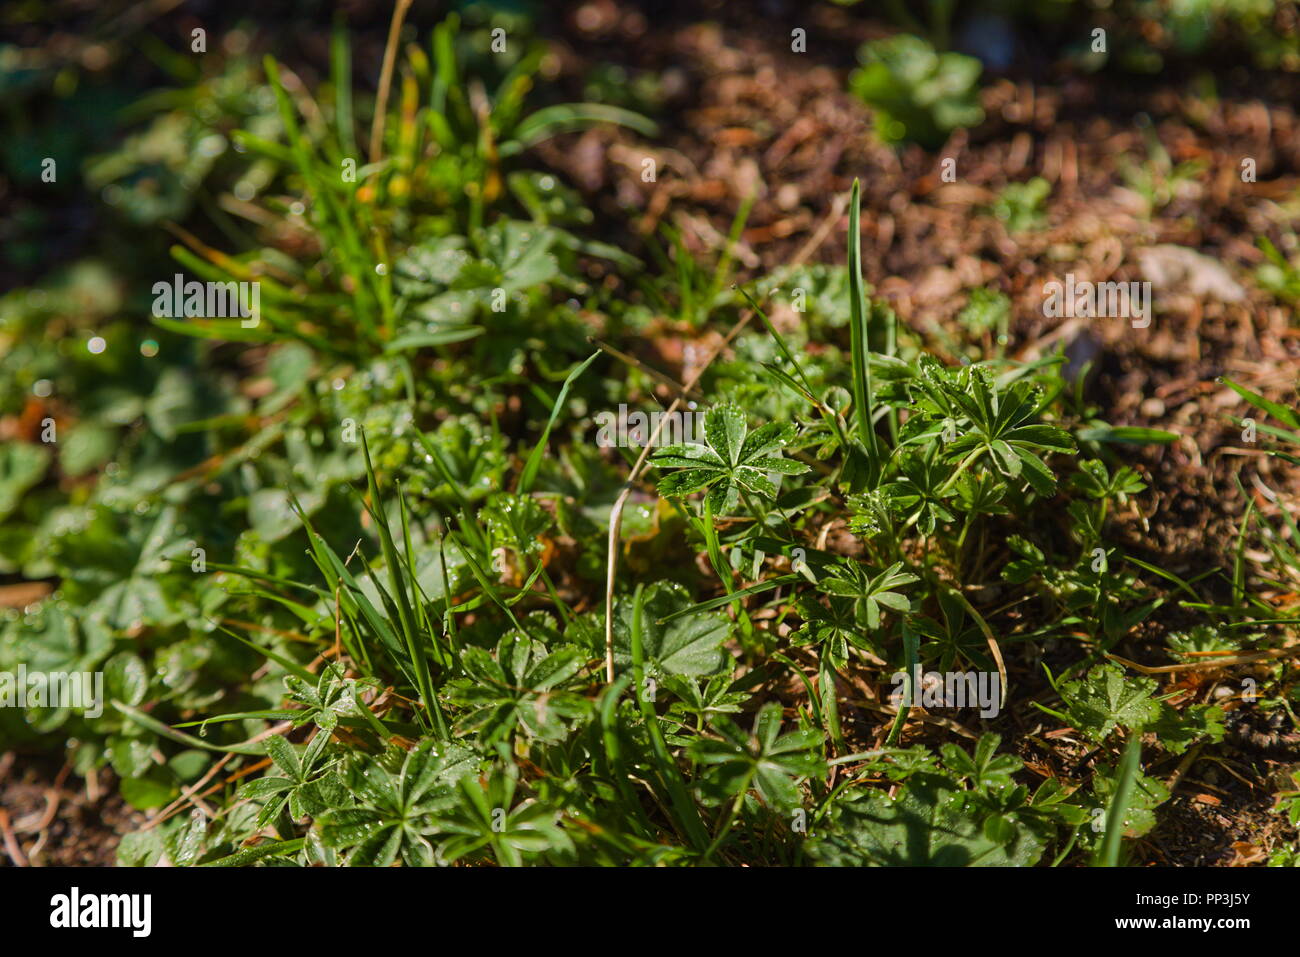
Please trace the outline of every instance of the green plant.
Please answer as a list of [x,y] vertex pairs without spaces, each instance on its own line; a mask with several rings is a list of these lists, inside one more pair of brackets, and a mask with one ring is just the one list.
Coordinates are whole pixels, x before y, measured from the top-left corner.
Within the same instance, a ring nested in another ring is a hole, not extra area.
[[781,452],[794,439],[795,427],[788,425],[768,424],[750,433],[742,410],[734,405],[718,405],[710,408],[704,415],[705,445],[676,445],[657,450],[653,461],[659,468],[677,468],[682,470],[664,477],[659,484],[660,493],[669,496],[682,496],[704,489],[709,489],[709,506],[715,515],[723,515],[733,509],[743,494],[750,493],[768,501],[776,496],[777,489],[765,473],[777,472],[783,475],[797,475],[807,471],[809,466],[783,458]]
[[1141,117],[1140,121],[1148,153],[1147,162],[1141,164],[1126,162],[1123,167],[1123,176],[1129,187],[1143,199],[1149,216],[1163,209],[1186,192],[1204,172],[1206,164],[1200,160],[1189,160],[1175,165],[1147,117]]
[[975,58],[952,52],[938,52],[925,40],[909,34],[899,35],[866,43],[858,54],[863,65],[850,77],[850,89],[876,112],[876,132],[887,142],[914,141],[929,149],[939,148],[954,129],[979,125],[983,120],[983,111],[979,104],[977,83],[982,67]]
[[1040,226],[1045,216],[1044,205],[1051,192],[1051,185],[1039,176],[1022,183],[1009,183],[1004,187],[991,207],[992,214],[1005,223],[1008,232],[1013,233],[1027,232]]
[[1257,242],[1260,249],[1264,252],[1266,259],[1256,270],[1256,277],[1260,285],[1284,301],[1293,304],[1300,301],[1300,268],[1294,265],[1265,237],[1261,237]]
[[[1257,423],[1253,420],[1238,419],[1237,423],[1252,440],[1259,432],[1273,439],[1267,453],[1292,465],[1300,464],[1300,414],[1297,410],[1273,401],[1229,379],[1219,380],[1260,412],[1282,424]],[[1300,538],[1300,531],[1294,517],[1288,509],[1279,509],[1279,517],[1275,526],[1271,527],[1261,520],[1263,541],[1281,568],[1287,569],[1293,577],[1300,577],[1300,553],[1294,545]],[[1253,509],[1247,513],[1242,531],[1243,539],[1253,513]]]

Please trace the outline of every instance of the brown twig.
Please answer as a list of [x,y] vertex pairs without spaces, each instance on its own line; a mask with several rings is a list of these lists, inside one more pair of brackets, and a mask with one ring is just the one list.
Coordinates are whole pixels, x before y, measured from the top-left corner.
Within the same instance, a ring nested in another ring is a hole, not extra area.
[[53,821],[62,802],[64,784],[72,769],[70,763],[65,763],[57,775],[51,787],[46,790],[46,809],[34,829],[38,833],[47,829]]
[[375,163],[380,159],[387,104],[394,66],[399,35],[401,27],[412,0],[397,0],[391,22],[383,60],[369,147],[370,162]]
[[1238,654],[1227,652],[1220,652],[1224,657],[1204,661],[1160,666],[1148,666],[1108,653],[1108,658],[1122,665],[1146,674],[1158,674],[1217,668],[1228,665],[1247,664],[1270,659],[1290,656],[1296,654],[1300,648],[1294,647]]
[[799,265],[825,242],[831,231],[847,207],[848,199],[844,194],[837,194],[832,201],[831,209],[816,231],[798,252],[792,261],[790,265]]
[[18,842],[13,830],[8,813],[0,807],[0,833],[3,833],[4,845],[9,856],[15,865],[21,867],[30,866]]
[[[152,820],[145,825],[143,830],[149,830],[168,819],[186,805],[211,793],[198,794],[199,789],[234,756],[235,752],[227,752],[200,781],[182,790],[182,795],[165,808]],[[284,721],[255,735],[244,743],[251,744],[284,732],[292,727],[293,721]]]
[[600,338],[593,336],[588,336],[588,342],[607,354],[641,371],[675,393],[699,400],[703,398],[701,393],[695,389],[689,389],[677,382],[670,376],[652,367],[633,356],[617,349]]

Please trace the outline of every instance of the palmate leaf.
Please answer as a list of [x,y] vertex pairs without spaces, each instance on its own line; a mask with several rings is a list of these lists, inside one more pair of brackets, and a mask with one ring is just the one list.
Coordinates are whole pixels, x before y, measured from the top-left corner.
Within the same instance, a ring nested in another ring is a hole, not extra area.
[[518,729],[531,737],[553,741],[562,739],[572,721],[586,712],[585,701],[580,697],[557,690],[581,670],[586,657],[573,645],[561,645],[548,651],[545,645],[513,629],[501,638],[495,658],[483,648],[466,647],[461,662],[470,677],[450,683],[449,700],[466,710],[459,723],[461,728],[477,732],[482,743],[491,743],[508,739]]
[[544,539],[551,529],[553,522],[551,515],[534,499],[525,495],[513,495],[505,492],[492,495],[480,514],[481,520],[486,524],[493,547],[506,547],[520,555],[532,555],[544,550]]
[[101,612],[112,627],[128,628],[137,623],[149,625],[175,621],[180,614],[176,588],[170,586],[180,577],[177,568],[165,556],[177,553],[186,539],[177,529],[182,523],[179,507],[169,506],[143,514],[118,514],[101,505],[94,508],[90,522],[79,536],[55,539],[55,557],[66,567],[65,582],[99,593],[89,604],[92,613]]
[[851,75],[850,88],[876,112],[876,131],[887,143],[910,139],[928,148],[938,148],[952,129],[980,124],[984,114],[979,102],[977,81],[982,68],[979,59],[954,52],[938,52],[925,40],[909,34],[900,34],[888,38],[871,41],[859,51],[864,66]]
[[266,752],[282,775],[265,776],[242,784],[237,793],[237,799],[266,800],[257,818],[257,827],[264,827],[274,819],[287,804],[291,818],[298,820],[308,815],[323,812],[332,803],[336,804],[346,799],[346,794],[330,769],[334,760],[323,761],[330,739],[329,733],[320,732],[311,740],[300,757],[296,747],[279,735],[273,735],[265,741]]
[[1183,754],[1193,742],[1206,738],[1214,742],[1222,741],[1226,731],[1223,721],[1223,709],[1215,705],[1192,705],[1178,711],[1167,705],[1162,705],[1160,717],[1150,725],[1163,746],[1173,754]]
[[899,477],[881,487],[879,491],[884,504],[896,513],[902,516],[906,525],[915,525],[923,535],[932,535],[940,523],[953,522],[955,517],[942,500],[943,486],[952,473],[952,466],[939,461],[927,460],[919,454],[913,453],[902,456],[899,461]]
[[706,797],[714,803],[722,803],[753,787],[768,806],[784,811],[800,805],[798,783],[802,780],[822,773],[825,767],[820,753],[823,737],[820,731],[807,729],[781,734],[782,707],[774,702],[764,706],[755,717],[752,734],[746,734],[724,715],[715,713],[710,722],[719,738],[693,738],[689,747],[693,759],[709,768],[700,781]]
[[778,489],[766,474],[798,475],[807,471],[809,466],[783,457],[782,450],[792,442],[797,432],[796,426],[769,423],[749,433],[744,412],[736,405],[727,403],[711,407],[704,416],[704,444],[687,443],[668,446],[659,450],[650,461],[657,467],[682,469],[662,477],[658,486],[659,494],[670,497],[681,497],[708,488],[708,506],[716,516],[734,510],[743,490],[767,501],[775,498]]
[[975,464],[984,462],[1006,479],[1023,481],[1044,498],[1055,493],[1056,478],[1042,457],[1051,453],[1073,453],[1076,449],[1068,432],[1035,420],[1042,397],[1032,383],[1022,380],[1002,388],[986,366],[970,366],[955,370],[944,369],[935,359],[925,357],[919,362],[923,373],[912,382],[921,415],[909,422],[903,436],[913,442],[934,431],[956,430],[957,437],[942,444],[942,456],[946,462],[958,464],[959,475]]
[[[661,580],[645,589],[640,629],[642,649],[648,673],[663,675],[710,675],[719,671],[727,658],[721,644],[730,635],[732,623],[725,615],[707,611],[679,614],[692,605],[689,594],[680,584]],[[634,608],[631,600],[616,603],[614,621],[614,658],[617,669],[626,669],[632,665],[632,624]],[[662,620],[677,613],[669,622]]]
[[970,618],[965,608],[952,592],[944,590],[937,597],[941,614],[937,620],[924,615],[913,616],[908,624],[924,640],[919,650],[919,659],[940,672],[958,671],[972,664],[979,670],[992,670],[996,664],[989,655],[987,642],[977,622]]
[[881,643],[872,640],[868,632],[858,624],[853,598],[831,595],[823,602],[813,595],[804,595],[797,600],[796,607],[806,623],[789,637],[793,645],[818,643],[822,655],[836,672],[842,670],[847,664],[849,645],[880,655],[884,652]]
[[852,799],[836,803],[828,821],[817,828],[806,847],[811,858],[821,864],[836,866],[1029,866],[1037,862],[1054,830],[1048,823],[1034,817],[1017,816],[1011,828],[990,829],[985,826],[985,814],[974,792],[963,791],[950,777],[922,771],[909,778],[895,800],[880,791],[871,791]]
[[[501,220],[484,229],[482,243],[483,259],[473,255],[464,236],[437,237],[411,247],[393,267],[396,285],[411,302],[410,313],[414,319],[386,349],[391,352],[459,341],[482,334],[484,326],[495,325],[493,299],[498,289],[509,296],[521,294],[564,277],[556,250],[565,246],[567,236],[561,230],[524,221]],[[483,319],[483,325],[471,325],[477,317]]]
[[459,798],[449,812],[442,816],[440,826],[449,837],[439,846],[438,860],[450,863],[490,848],[499,865],[518,866],[547,852],[558,856],[558,862],[565,862],[573,852],[573,842],[559,824],[560,816],[555,809],[531,798],[515,804],[517,782],[512,773],[494,768],[485,781],[481,778],[463,777],[458,784]]
[[[1111,858],[1107,866],[1113,866],[1118,861],[1120,837],[1140,837],[1151,831],[1157,823],[1156,808],[1170,799],[1171,793],[1167,785],[1158,777],[1144,774],[1140,762],[1140,739],[1134,735],[1122,757],[1117,762],[1099,762],[1092,779],[1093,795],[1099,806],[1107,808],[1101,856]],[[1106,844],[1110,844],[1110,853],[1106,854]]]
[[1152,697],[1158,688],[1156,682],[1148,678],[1127,676],[1119,666],[1108,663],[1093,668],[1084,679],[1064,683],[1059,690],[1067,708],[1067,720],[1093,741],[1101,742],[1118,727],[1138,730],[1155,721],[1161,713],[1160,703]]
[[1095,499],[1113,499],[1122,505],[1127,504],[1129,495],[1138,493],[1146,489],[1146,485],[1132,468],[1125,466],[1118,467],[1113,477],[1104,462],[1098,459],[1090,459],[1079,462],[1079,470],[1071,479],[1071,488]]
[[734,405],[719,405],[710,409],[706,414],[704,422],[704,432],[708,444],[727,465],[733,466],[738,464],[747,429],[747,425],[744,412]]
[[296,727],[311,721],[328,734],[335,729],[341,716],[357,716],[364,708],[359,702],[360,683],[355,679],[344,678],[342,669],[336,663],[329,663],[322,670],[314,685],[294,675],[286,676],[285,681],[288,697],[303,709],[294,713],[294,723]]
[[688,676],[666,676],[662,683],[664,688],[680,699],[669,707],[669,716],[685,714],[700,717],[723,713],[738,713],[749,695],[743,692],[730,690],[733,683],[729,674],[719,674],[703,680]]
[[1023,762],[1012,754],[997,754],[997,748],[1001,741],[1001,735],[988,733],[981,736],[973,752],[969,753],[952,743],[946,743],[941,748],[944,766],[956,776],[967,779],[984,791],[999,791],[1012,785],[1012,775],[1022,767]]
[[866,567],[856,562],[847,561],[831,567],[831,575],[819,580],[818,588],[827,594],[854,599],[855,618],[859,625],[875,630],[880,627],[880,606],[902,612],[909,610],[910,604],[906,596],[892,589],[918,581],[917,576],[902,570],[902,562],[896,563],[873,577]]
[[428,866],[435,862],[432,837],[441,831],[437,815],[455,806],[457,799],[456,782],[473,771],[478,759],[467,748],[426,741],[406,754],[397,773],[389,770],[381,763],[358,758],[346,783],[358,802],[354,807],[331,809],[317,819],[317,828],[324,846],[348,850],[348,864],[355,866],[388,866],[400,859],[409,866]]

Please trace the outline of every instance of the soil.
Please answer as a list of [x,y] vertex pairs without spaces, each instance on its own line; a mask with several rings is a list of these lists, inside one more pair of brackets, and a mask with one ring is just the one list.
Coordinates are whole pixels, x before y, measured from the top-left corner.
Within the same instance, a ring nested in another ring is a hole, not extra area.
[[145,815],[126,806],[118,794],[112,773],[101,770],[92,781],[80,780],[52,761],[21,756],[11,752],[0,755],[0,866],[112,866],[121,836],[140,827]]

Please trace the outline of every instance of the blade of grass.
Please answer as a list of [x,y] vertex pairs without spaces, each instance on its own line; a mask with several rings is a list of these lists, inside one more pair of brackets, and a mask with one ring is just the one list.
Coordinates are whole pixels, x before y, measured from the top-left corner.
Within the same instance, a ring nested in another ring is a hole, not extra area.
[[1220,377],[1217,381],[1227,386],[1256,408],[1266,412],[1271,415],[1279,421],[1292,428],[1300,428],[1300,414],[1289,408],[1273,402],[1225,377]]
[[1117,773],[1118,782],[1105,818],[1105,832],[1102,843],[1093,859],[1093,866],[1104,867],[1118,867],[1123,833],[1123,823],[1132,799],[1140,758],[1140,737],[1133,733],[1129,739]]
[[342,16],[336,19],[331,39],[331,75],[334,88],[336,131],[339,146],[344,156],[359,159],[356,140],[352,103],[352,75],[350,41]]
[[551,431],[562,409],[569,390],[572,385],[600,354],[599,350],[577,365],[566,378],[552,408],[550,416],[541,434],[522,471],[517,489],[518,494],[525,495],[530,492],[540,467]]
[[907,663],[905,693],[886,741],[887,747],[896,744],[912,707],[917,699],[917,689],[914,681],[919,661],[919,638],[904,620],[902,627],[905,655]]
[[213,744],[200,738],[177,731],[146,713],[134,707],[113,699],[110,704],[131,721],[160,736],[189,747],[222,753],[226,752],[261,757],[265,756],[265,750],[262,744],[248,741],[226,745]]
[[683,616],[720,607],[744,597],[770,590],[785,584],[791,584],[805,581],[800,575],[784,575],[776,578],[765,580],[727,594],[695,604],[657,620],[656,624],[663,624]]
[[713,275],[705,301],[706,307],[712,303],[722,288],[730,271],[736,245],[739,241],[757,195],[751,191],[742,202],[730,228],[727,239]]
[[[429,714],[433,716],[436,724],[442,718],[433,688],[432,678],[422,644],[419,639],[397,549],[388,525],[387,517],[375,474],[365,434],[362,430],[362,446],[371,510],[377,525],[377,530],[393,590],[401,629],[417,689]],[[444,722],[438,729],[441,736],[446,738],[446,730]],[[405,523],[405,511],[403,507],[402,518]]]
[[849,214],[848,259],[850,290],[850,325],[852,364],[852,382],[858,431],[867,456],[869,485],[874,487],[879,473],[880,454],[873,419],[873,392],[869,360],[869,329],[863,285],[860,227],[860,182],[855,178],[852,189]]
[[624,674],[602,690],[597,700],[596,713],[599,723],[606,760],[609,766],[610,777],[629,811],[630,818],[638,825],[644,835],[653,833],[653,828],[629,784],[631,777],[623,753],[617,718],[617,704],[633,678],[633,674]]

